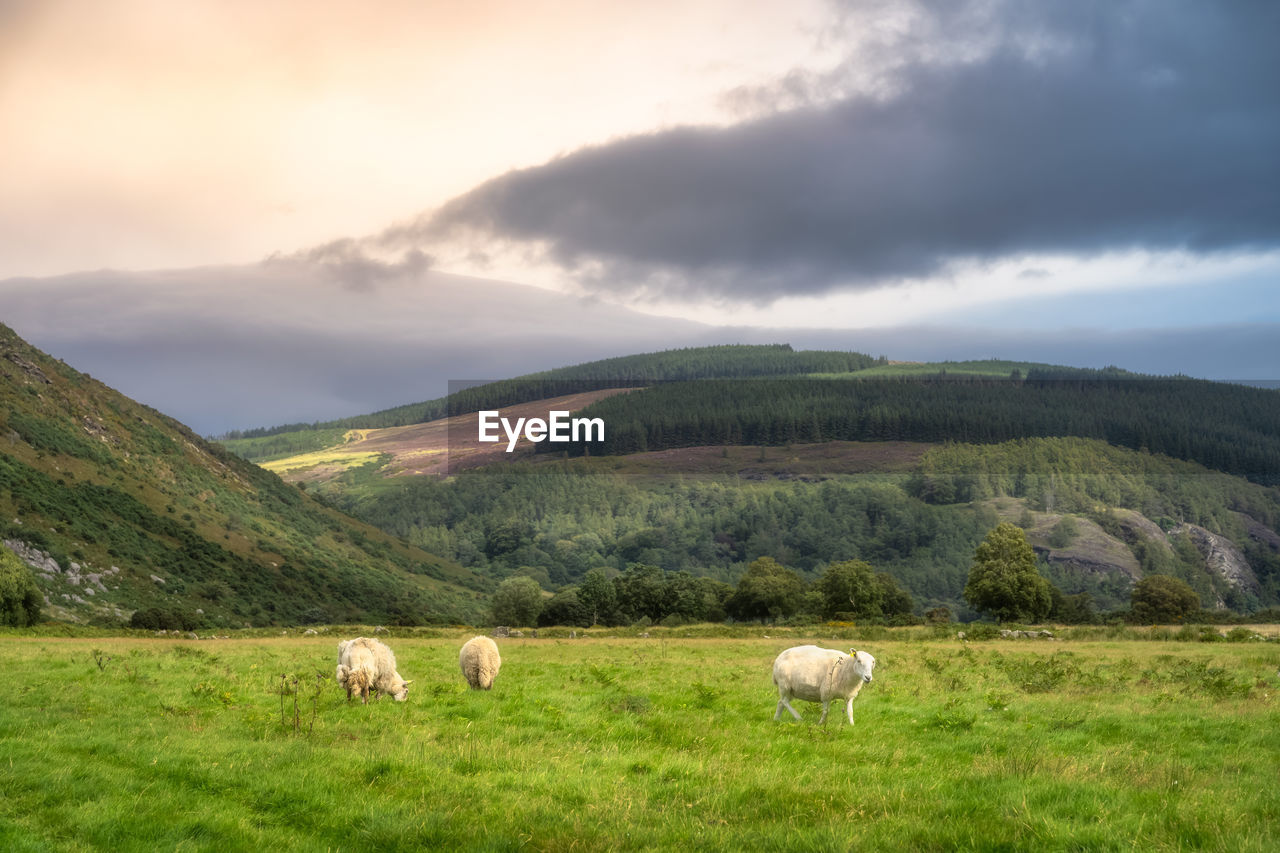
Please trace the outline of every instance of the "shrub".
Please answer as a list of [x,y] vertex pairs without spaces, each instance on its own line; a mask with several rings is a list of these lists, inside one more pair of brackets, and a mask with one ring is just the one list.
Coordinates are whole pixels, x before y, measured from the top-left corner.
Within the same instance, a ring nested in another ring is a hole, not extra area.
[[1259,635],[1250,629],[1241,626],[1237,626],[1229,631],[1226,635],[1225,639],[1229,642],[1247,642],[1259,639]]
[[15,627],[26,627],[36,624],[40,619],[40,610],[43,598],[28,567],[9,549],[0,546],[0,625]]
[[175,630],[190,631],[198,627],[197,621],[191,614],[178,610],[172,610],[156,607],[136,610],[131,617],[129,623],[129,627],[147,630]]

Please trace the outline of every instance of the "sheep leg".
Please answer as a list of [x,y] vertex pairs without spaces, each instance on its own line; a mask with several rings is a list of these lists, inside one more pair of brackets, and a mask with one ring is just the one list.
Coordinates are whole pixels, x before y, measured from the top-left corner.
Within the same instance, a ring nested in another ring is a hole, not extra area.
[[850,725],[854,725],[854,722],[852,714],[852,708],[854,697],[850,697],[846,703],[846,708],[848,720]]
[[823,711],[819,721],[819,725],[824,724],[827,718],[829,709],[830,700],[822,702]]
[[796,720],[802,719],[798,713],[790,704],[787,697],[781,694],[775,714],[774,720],[778,722],[784,708],[789,711]]

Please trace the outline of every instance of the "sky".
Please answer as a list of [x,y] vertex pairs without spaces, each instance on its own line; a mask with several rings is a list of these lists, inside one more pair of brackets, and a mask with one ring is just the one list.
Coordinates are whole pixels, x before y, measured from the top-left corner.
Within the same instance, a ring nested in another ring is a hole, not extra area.
[[0,318],[31,341],[202,430],[338,417],[436,395],[444,379],[494,377],[619,353],[617,348],[776,340],[863,350],[901,359],[995,357],[1048,360],[1235,379],[1280,379],[1280,51],[1280,6],[1271,2],[1156,0],[668,0],[606,4],[589,0],[297,2],[0,0]]

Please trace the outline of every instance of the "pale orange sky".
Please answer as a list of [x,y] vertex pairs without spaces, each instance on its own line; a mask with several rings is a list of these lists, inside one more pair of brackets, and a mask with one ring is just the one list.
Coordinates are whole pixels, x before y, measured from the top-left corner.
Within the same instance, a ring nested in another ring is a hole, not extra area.
[[[341,238],[362,238],[419,216],[499,175],[623,138],[684,125],[729,125],[747,119],[739,93],[783,84],[792,75],[841,80],[846,89],[876,93],[895,64],[970,63],[1001,47],[1040,63],[1071,47],[1033,28],[1027,36],[1001,23],[1018,4],[970,3],[993,17],[958,21],[936,11],[960,7],[917,0],[654,0],[620,3],[595,0],[302,2],[289,0],[0,0],[0,279],[108,268],[138,270],[249,263]],[[653,313],[725,324],[858,327],[988,316],[988,307],[1029,295],[1045,298],[1129,290],[1138,304],[1155,288],[1198,287],[1217,282],[1273,280],[1280,271],[1280,254],[1269,247],[1209,255],[1124,246],[1103,251],[1008,255],[970,263],[960,256],[944,273],[798,294],[781,289],[773,302],[691,294],[636,296],[643,287],[622,280],[608,297]],[[531,263],[526,247],[480,246],[487,263],[473,263],[477,246],[427,247],[440,270],[574,291],[573,276],[561,266]],[[1233,300],[1233,317],[1251,318],[1255,288]],[[1076,313],[1088,324],[1096,312],[1084,301]],[[789,109],[783,98],[767,109]]]
[[737,0],[601,3],[596,0],[301,2],[173,2],[169,0],[17,0],[0,6],[0,278],[106,267],[139,269],[250,261],[335,238],[370,233],[435,206],[492,176],[614,137],[682,123],[728,121],[720,95],[738,85],[760,83],[797,66],[823,62],[817,31],[823,4]]

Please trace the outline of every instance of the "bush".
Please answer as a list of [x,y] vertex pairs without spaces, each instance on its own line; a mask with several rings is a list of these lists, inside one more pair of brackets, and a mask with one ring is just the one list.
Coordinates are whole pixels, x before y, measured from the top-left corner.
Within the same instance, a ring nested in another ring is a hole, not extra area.
[[135,611],[131,617],[129,623],[129,627],[147,630],[173,630],[190,631],[199,626],[196,620],[191,614],[182,611],[153,607]]
[[12,627],[26,627],[36,624],[40,619],[40,610],[43,598],[28,567],[9,549],[0,546],[0,625]]
[[975,622],[964,626],[963,631],[966,640],[988,640],[1000,638],[1000,626],[991,623],[979,622]]

